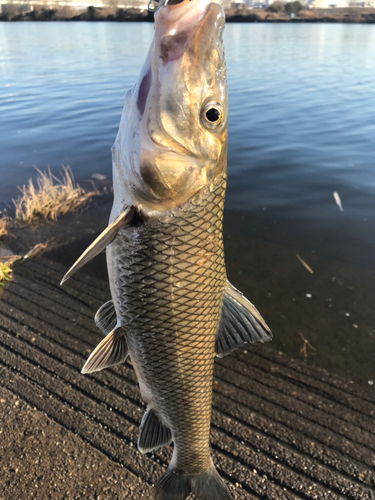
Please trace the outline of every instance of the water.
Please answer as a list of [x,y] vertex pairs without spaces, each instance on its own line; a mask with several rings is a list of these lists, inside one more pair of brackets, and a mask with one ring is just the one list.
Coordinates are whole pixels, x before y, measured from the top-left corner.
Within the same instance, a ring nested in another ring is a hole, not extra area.
[[[375,354],[374,269],[375,243],[375,180],[374,169],[375,147],[375,25],[278,24],[228,24],[225,31],[230,113],[229,119],[228,190],[226,205],[225,238],[229,277],[258,305],[274,332],[273,347],[299,358],[303,343],[301,333],[315,348],[306,360],[367,385],[375,377],[374,358]],[[78,180],[91,178],[94,171],[110,176],[111,163],[109,150],[115,138],[122,108],[124,91],[135,82],[153,35],[152,24],[62,23],[0,23],[0,204],[3,208],[17,193],[17,187],[35,175],[34,166],[45,168],[48,164],[56,173],[64,163],[72,166]],[[297,252],[315,270],[312,276],[295,256]],[[332,197],[335,190],[339,193],[344,209],[342,214]]]

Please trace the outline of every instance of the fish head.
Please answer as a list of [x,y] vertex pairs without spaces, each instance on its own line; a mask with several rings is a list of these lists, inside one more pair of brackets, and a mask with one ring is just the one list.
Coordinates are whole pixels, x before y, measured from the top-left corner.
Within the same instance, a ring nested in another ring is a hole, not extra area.
[[227,133],[227,90],[226,73],[222,35],[225,17],[221,6],[204,0],[184,0],[178,4],[176,0],[172,0],[160,9],[155,13],[155,34],[147,59],[137,84],[127,96],[128,110],[115,143],[115,157],[118,180],[122,181],[135,201],[154,210],[163,211],[182,204],[214,180],[216,176],[225,173],[226,167]]

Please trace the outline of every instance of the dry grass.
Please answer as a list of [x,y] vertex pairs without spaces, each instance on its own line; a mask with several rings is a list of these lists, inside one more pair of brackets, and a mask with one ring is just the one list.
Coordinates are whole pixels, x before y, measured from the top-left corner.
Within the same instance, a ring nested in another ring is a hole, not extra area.
[[0,217],[0,239],[8,234],[8,232],[6,228],[7,222],[6,218]]
[[9,262],[1,262],[0,260],[0,286],[4,286],[5,284],[5,282],[10,280],[12,276],[12,269]]
[[99,194],[98,190],[87,192],[75,183],[73,174],[69,166],[64,168],[60,179],[53,175],[48,167],[47,172],[37,169],[38,175],[35,187],[31,178],[27,185],[19,188],[22,194],[17,200],[13,200],[15,208],[15,218],[19,221],[31,223],[40,218],[56,221],[58,216],[74,211],[83,204],[90,198]]
[[47,247],[49,242],[48,241],[45,243],[40,243],[36,245],[23,256],[17,255],[0,256],[0,286],[4,286],[7,281],[11,280],[12,276],[12,272],[14,268],[44,252]]

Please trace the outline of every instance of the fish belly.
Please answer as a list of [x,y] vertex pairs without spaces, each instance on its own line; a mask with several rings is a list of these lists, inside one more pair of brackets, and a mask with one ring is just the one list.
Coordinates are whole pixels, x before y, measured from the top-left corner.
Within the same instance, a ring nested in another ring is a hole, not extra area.
[[226,280],[222,235],[222,221],[226,179],[222,176],[186,203],[163,214],[149,218],[140,216],[135,226],[128,229],[120,230],[110,250],[110,262],[112,273],[111,289],[117,313],[126,335],[130,356],[138,377],[143,398],[172,432],[175,450],[176,469],[187,474],[197,474],[206,470],[211,463],[209,443],[215,339],[220,317],[224,288]]

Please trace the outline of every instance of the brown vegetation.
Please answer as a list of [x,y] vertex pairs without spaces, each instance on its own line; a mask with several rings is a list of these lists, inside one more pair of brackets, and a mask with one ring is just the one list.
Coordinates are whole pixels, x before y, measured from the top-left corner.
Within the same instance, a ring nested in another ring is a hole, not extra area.
[[12,269],[10,266],[8,261],[6,262],[1,262],[0,260],[0,286],[4,286],[5,282],[10,280],[12,276]]
[[8,234],[8,232],[6,228],[7,223],[7,219],[4,217],[0,217],[0,239]]
[[73,7],[67,4],[66,5],[58,6],[59,7],[55,9],[55,19],[58,20],[70,20],[74,18],[77,14],[77,10]]
[[36,245],[29,251],[23,256],[18,255],[14,255],[4,256],[0,257],[0,286],[4,286],[6,282],[12,278],[12,272],[14,268],[44,252],[48,245],[48,242],[44,243],[40,243]]
[[[63,168],[60,178],[54,176],[49,168],[45,171],[37,170],[38,175],[35,183],[30,179],[27,185],[20,188],[21,195],[17,200],[13,200],[15,208],[15,221],[31,223],[39,219],[49,219],[55,221],[59,216],[75,210],[80,207],[91,198],[100,194],[93,184],[93,189],[89,191],[85,191],[82,187],[75,183],[72,171],[69,166]],[[0,287],[3,287],[7,281],[11,280],[13,268],[34,257],[47,249],[48,242],[37,244],[29,251],[24,255],[10,255],[0,256]],[[10,217],[3,215],[0,211],[0,239],[9,234],[9,223],[13,231],[15,227],[14,221]]]
[[15,208],[15,219],[19,221],[31,223],[40,218],[56,221],[58,216],[62,215],[75,210],[83,204],[90,198],[99,194],[96,188],[89,192],[84,191],[74,180],[73,174],[69,166],[63,168],[63,172],[60,179],[53,175],[48,167],[47,171],[37,170],[38,174],[35,187],[31,178],[27,185],[20,188],[22,194],[17,200],[13,200]]

